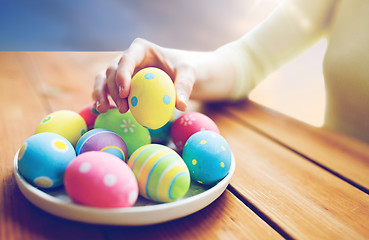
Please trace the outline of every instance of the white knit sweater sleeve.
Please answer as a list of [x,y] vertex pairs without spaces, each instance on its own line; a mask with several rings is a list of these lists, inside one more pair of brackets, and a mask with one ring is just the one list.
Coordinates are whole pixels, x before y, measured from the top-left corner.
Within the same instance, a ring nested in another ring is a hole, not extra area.
[[286,0],[281,2],[268,18],[263,21],[262,23],[239,39],[222,47],[217,50],[229,57],[235,68],[236,82],[235,87],[230,98],[237,99],[247,97],[248,93],[262,80],[269,74],[311,46],[325,35],[326,31],[329,27],[330,20],[334,6],[337,0]]

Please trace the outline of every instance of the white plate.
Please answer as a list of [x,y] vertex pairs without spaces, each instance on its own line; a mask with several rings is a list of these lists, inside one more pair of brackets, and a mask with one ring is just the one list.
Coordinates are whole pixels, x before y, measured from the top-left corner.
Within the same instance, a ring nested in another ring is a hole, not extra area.
[[17,184],[23,195],[32,203],[41,209],[47,212],[60,217],[68,219],[87,223],[113,225],[119,225],[134,226],[156,224],[180,218],[189,215],[202,209],[207,206],[219,197],[224,191],[228,185],[235,169],[235,160],[232,154],[231,168],[228,175],[214,186],[208,187],[192,182],[188,193],[182,198],[170,203],[155,203],[140,197],[134,207],[126,208],[97,208],[80,205],[72,202],[62,187],[58,190],[41,190],[28,183],[19,173],[18,168],[18,151],[14,159],[14,172]]

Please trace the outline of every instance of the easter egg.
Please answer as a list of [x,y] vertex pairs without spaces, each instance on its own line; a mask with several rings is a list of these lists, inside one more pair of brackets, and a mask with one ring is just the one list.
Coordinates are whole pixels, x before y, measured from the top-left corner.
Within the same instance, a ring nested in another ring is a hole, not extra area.
[[160,202],[170,202],[182,197],[188,191],[190,184],[190,176],[187,167],[180,156],[173,150],[163,145],[155,144],[150,144],[137,149],[128,161],[128,165],[132,170],[138,182],[140,195],[148,199]]
[[151,143],[151,138],[148,129],[140,125],[134,118],[131,113],[132,112],[127,112],[123,114],[120,113],[118,109],[109,109],[106,113],[100,114],[97,118],[95,122],[95,128],[102,128],[110,130],[117,134],[123,139],[127,146],[128,150],[128,156],[130,156],[135,150],[144,145]]
[[175,109],[171,118],[165,125],[157,129],[148,129],[150,133],[152,143],[156,143],[164,145],[167,145],[170,140],[171,137],[170,134],[171,127],[173,123],[180,115],[179,111]]
[[124,141],[120,136],[113,132],[109,130],[96,128],[98,129],[93,129],[89,131],[82,136],[78,142],[76,146],[76,154],[78,155],[85,152],[90,151],[98,151],[107,152],[112,154],[118,157],[123,160],[128,160],[128,150],[126,145]]
[[[80,116],[85,120],[87,127],[88,130],[92,129],[94,126],[95,121],[97,117],[100,113],[93,107],[93,102],[91,102],[83,107],[79,112]],[[113,104],[110,104],[110,109],[117,107]]]
[[191,179],[205,185],[211,185],[216,183],[225,177],[228,173],[230,168],[232,156],[231,151],[227,142],[221,135],[211,131],[201,131],[192,135],[187,141],[184,147],[182,155],[184,161],[190,171]]
[[58,134],[45,132],[33,135],[24,142],[19,151],[18,156],[18,168],[21,175],[29,182],[39,188],[54,188],[62,185],[63,183],[64,172],[68,165],[76,156],[74,149],[70,142],[66,139]]
[[105,152],[91,151],[79,155],[70,163],[65,172],[64,184],[66,192],[74,202],[84,205],[105,208],[129,207],[134,205],[138,196],[138,190],[137,181],[132,171],[125,162],[113,155]]
[[171,119],[175,105],[176,96],[173,82],[169,76],[163,71],[157,68],[149,67],[151,68],[145,68],[136,73],[133,77],[131,83],[131,88],[128,100],[130,110],[137,121],[143,126],[153,129],[157,129],[163,126]]
[[87,127],[85,122],[83,118],[79,114],[72,111],[66,110],[61,110],[52,113],[45,117],[37,127],[35,131],[35,134],[43,132],[52,132],[60,135],[64,137],[69,141],[75,146],[80,137],[87,131]]
[[183,151],[183,146],[186,142],[189,137],[195,133],[201,131],[206,130],[213,131],[219,134],[219,129],[212,119],[205,115],[201,113],[197,112],[189,112],[185,113],[177,119],[174,122],[171,129],[171,134],[172,140],[175,145],[179,151]]

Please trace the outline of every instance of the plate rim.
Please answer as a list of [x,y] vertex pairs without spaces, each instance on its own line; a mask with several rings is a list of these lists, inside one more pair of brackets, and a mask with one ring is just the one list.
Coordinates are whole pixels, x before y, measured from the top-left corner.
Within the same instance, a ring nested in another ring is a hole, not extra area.
[[[235,170],[236,161],[232,152],[231,154],[231,165],[228,175],[215,185],[201,193],[182,199],[167,203],[161,203],[156,205],[138,206],[123,208],[101,208],[81,205],[73,202],[66,202],[43,191],[35,187],[26,181],[21,175],[18,170],[18,150],[14,156],[13,171],[18,187],[25,198],[37,207],[51,214],[62,218],[85,223],[109,225],[132,226],[140,226],[156,224],[173,220],[192,214],[204,208],[209,205],[223,193],[230,182]],[[168,211],[175,209],[178,211]]]

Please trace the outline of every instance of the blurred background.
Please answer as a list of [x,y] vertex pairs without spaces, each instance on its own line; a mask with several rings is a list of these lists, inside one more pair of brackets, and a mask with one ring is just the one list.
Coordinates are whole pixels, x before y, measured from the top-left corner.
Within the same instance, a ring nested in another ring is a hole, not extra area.
[[240,36],[268,14],[276,5],[278,1],[274,0],[263,1],[251,0],[201,0],[197,1],[179,0],[172,1],[164,0],[59,0],[0,0],[0,42],[1,50],[51,50],[68,51],[72,50],[87,51],[113,51],[126,49],[136,37],[146,38],[160,45],[177,48],[211,50]]
[[[222,45],[240,37],[261,22],[278,4],[281,0],[200,0],[196,1],[180,0],[171,1],[165,0],[102,0],[0,0],[0,51],[121,51],[126,49],[136,37],[144,38],[162,46],[176,48],[192,50],[213,50]],[[325,102],[324,97],[324,88],[322,72],[322,61],[326,43],[321,41],[308,51],[269,76],[266,80],[251,93],[252,100],[312,125],[319,126],[323,123]]]

